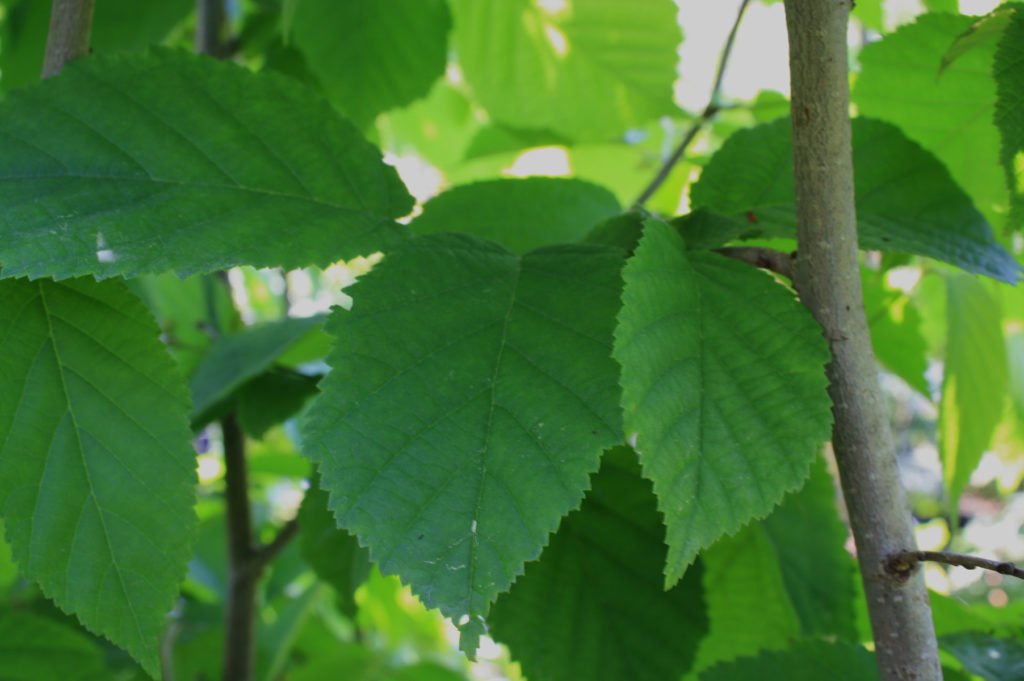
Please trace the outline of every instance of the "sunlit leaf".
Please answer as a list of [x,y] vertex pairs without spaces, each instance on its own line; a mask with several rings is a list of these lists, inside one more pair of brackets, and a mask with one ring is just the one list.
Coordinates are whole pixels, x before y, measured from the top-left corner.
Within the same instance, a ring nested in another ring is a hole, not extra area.
[[652,480],[667,527],[668,554],[665,583],[674,585],[698,551],[757,517],[764,517],[786,492],[801,485],[819,445],[828,438],[831,421],[824,369],[829,354],[819,327],[791,293],[760,270],[713,253],[687,251],[681,238],[666,224],[649,220],[639,246],[623,272],[626,283],[615,341],[615,356],[621,364],[625,429],[640,452],[645,476]]
[[1018,5],[1012,10],[1005,32],[996,49],[993,70],[997,93],[994,121],[1001,137],[1000,157],[1011,198],[1011,225],[1018,229],[1024,227],[1024,78],[1019,67],[1024,57],[1024,13]]

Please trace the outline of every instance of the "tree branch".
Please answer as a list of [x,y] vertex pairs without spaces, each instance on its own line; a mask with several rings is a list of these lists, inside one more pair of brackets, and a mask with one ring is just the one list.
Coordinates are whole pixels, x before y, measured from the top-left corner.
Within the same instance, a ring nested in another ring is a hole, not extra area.
[[885,570],[885,557],[914,544],[913,527],[898,469],[891,431],[878,381],[878,371],[865,316],[858,257],[853,171],[846,35],[852,0],[785,0],[790,52],[794,177],[799,257],[795,269],[795,285],[801,298],[822,327],[833,357],[827,369],[834,414],[833,446],[858,555],[882,681],[942,681],[935,634],[922,573],[916,570],[901,581]]
[[914,570],[919,562],[928,561],[963,567],[967,569],[980,568],[1015,577],[1019,579],[1024,579],[1024,569],[1018,568],[1013,562],[997,561],[964,554],[940,551],[907,550],[890,555],[885,562],[886,569],[898,579],[905,580]]
[[772,248],[752,246],[748,247],[727,247],[713,250],[717,253],[744,262],[759,268],[766,269],[787,278],[792,281],[794,277],[794,264],[797,252],[787,253]]
[[693,123],[677,147],[666,161],[662,165],[656,175],[641,193],[632,205],[631,210],[636,210],[641,208],[667,179],[673,168],[684,155],[700,130],[720,109],[719,102],[721,87],[724,77],[725,68],[728,62],[739,26],[750,0],[742,0],[736,19],[720,54],[713,85],[708,104],[700,116]]
[[277,534],[270,543],[256,549],[252,558],[259,562],[262,566],[266,566],[276,558],[296,535],[300,529],[297,517],[293,518],[280,528]]
[[94,0],[53,0],[41,78],[46,78],[59,74],[66,62],[86,56],[90,51],[90,37],[94,4]]

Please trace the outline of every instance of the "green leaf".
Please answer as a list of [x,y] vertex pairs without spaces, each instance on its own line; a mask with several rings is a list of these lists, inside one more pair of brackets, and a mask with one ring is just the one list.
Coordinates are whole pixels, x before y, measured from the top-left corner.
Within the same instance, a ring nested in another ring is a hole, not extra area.
[[613,194],[602,187],[576,179],[535,177],[523,179],[498,179],[455,187],[424,204],[423,213],[412,221],[410,228],[421,234],[446,231],[462,231],[492,240],[517,253],[524,253],[537,247],[579,241],[593,225],[620,212],[620,207]]
[[576,0],[571,3],[544,3],[520,0],[453,0],[451,4],[455,20],[454,45],[466,78],[480,102],[498,120],[514,128],[546,129],[574,140],[614,139],[627,129],[673,112],[672,91],[681,33],[676,19],[677,7],[669,0],[634,0],[626,4],[615,0]]
[[617,368],[610,355],[615,312],[619,307],[621,251],[590,246],[550,247],[519,257],[493,244],[465,235],[438,234],[418,238],[393,251],[355,286],[353,312],[336,309],[325,328],[338,339],[327,361],[333,366],[304,426],[305,451],[317,464],[340,526],[356,533],[385,573],[400,575],[427,604],[466,626],[477,627],[498,593],[507,590],[525,562],[536,558],[562,516],[578,505],[604,449],[622,441]]
[[56,621],[28,612],[5,608],[0,610],[0,659],[2,666],[0,677],[5,681],[105,681],[110,679],[110,672],[104,663],[101,650],[84,634]]
[[865,312],[870,328],[872,343],[879,362],[925,396],[931,395],[924,376],[927,366],[927,344],[921,332],[921,316],[910,297],[903,292],[886,287],[883,274],[864,272],[862,276]]
[[273,368],[240,386],[236,394],[236,406],[239,423],[247,435],[255,439],[261,439],[271,427],[284,421],[299,412],[309,399],[318,393],[317,386],[320,376],[311,376],[280,368]]
[[998,209],[1007,205],[1007,194],[1000,177],[998,139],[992,120],[996,91],[991,75],[994,45],[990,42],[978,45],[962,55],[940,73],[943,57],[958,38],[972,26],[973,17],[948,14],[929,14],[918,17],[916,23],[904,26],[880,41],[867,44],[859,55],[861,69],[854,83],[852,99],[861,115],[885,120],[897,125],[905,135],[933,154],[945,165],[955,182],[965,191],[989,221],[1002,220]]
[[392,220],[408,212],[412,202],[393,169],[381,163],[379,152],[320,100],[295,83],[274,75],[256,75],[235,65],[162,48],[146,54],[87,58],[70,63],[61,75],[9,96],[0,105],[5,152],[0,161],[0,258],[5,276],[135,275],[173,270],[183,275],[239,265],[296,267],[329,262],[375,251],[397,240],[404,230]]
[[291,26],[294,45],[305,54],[310,68],[320,81],[331,100],[361,128],[368,126],[380,112],[409,103],[427,94],[432,83],[444,73],[447,59],[447,33],[451,26],[451,18],[445,0],[376,0],[372,2],[338,2],[334,0],[300,0],[294,8]]
[[334,516],[328,508],[328,493],[321,489],[318,480],[314,480],[312,485],[306,492],[299,511],[300,543],[302,555],[320,578],[334,587],[347,614],[351,615],[355,613],[354,596],[355,590],[367,578],[371,565],[368,552],[358,545],[356,538],[347,532],[338,528]]
[[652,480],[667,527],[666,585],[675,583],[698,552],[726,533],[733,533],[752,518],[765,516],[784,494],[802,484],[818,446],[828,438],[831,421],[824,369],[829,354],[819,327],[791,293],[763,272],[713,253],[686,251],[682,239],[666,224],[649,220],[638,249],[622,273],[626,282],[615,340],[615,357],[621,363],[625,428],[640,452],[645,475]]
[[0,504],[7,536],[23,575],[36,581],[63,610],[75,613],[86,627],[103,635],[127,651],[154,676],[159,668],[159,635],[184,573],[195,525],[195,460],[186,419],[188,400],[181,378],[158,338],[159,331],[147,309],[118,281],[75,279],[62,282],[10,280],[0,282],[0,417]]
[[[992,11],[972,23],[969,28],[956,38],[942,58],[940,69],[940,75],[951,64],[962,55],[976,47],[1001,39],[1017,9],[1010,7],[1004,7]],[[956,0],[932,0],[926,4],[943,4],[951,1],[954,7],[948,10],[938,10],[932,6],[931,11],[949,11],[953,13],[957,13]]]
[[800,491],[788,495],[778,509],[762,521],[761,525],[775,553],[787,593],[799,618],[802,634],[808,637],[833,636],[852,641],[857,641],[854,616],[856,563],[845,549],[847,529],[838,517],[836,489],[823,459],[819,457],[811,467],[811,476]]
[[[954,182],[942,164],[889,123],[859,117],[853,121],[853,156],[857,194],[856,206],[860,247],[867,249],[904,251],[933,258],[1013,284],[1020,276],[1021,266],[993,237],[991,227]],[[692,205],[727,215],[747,232],[755,227],[768,235],[791,235],[795,233],[794,200],[790,121],[781,119],[773,123],[734,133],[711,159],[691,193]]]
[[763,650],[784,648],[801,634],[801,621],[788,594],[778,557],[763,526],[753,522],[739,531],[735,536],[724,538],[700,554],[704,570],[703,582],[710,626],[709,635],[700,643],[695,670],[700,672],[717,663],[755,654]]
[[637,457],[628,447],[616,447],[608,452],[580,509],[566,517],[538,562],[530,563],[509,592],[498,599],[489,618],[494,638],[508,644],[529,678],[563,681],[582,679],[601,681],[676,679],[692,665],[697,643],[708,629],[701,589],[701,570],[690,570],[684,580],[666,592],[662,587],[662,569],[665,559],[664,530],[650,483],[641,477]]
[[824,678],[833,681],[878,681],[879,677],[874,655],[861,647],[842,642],[806,640],[798,642],[786,651],[765,652],[754,658],[747,658],[718,665],[700,675],[700,681],[819,681]]
[[1018,681],[1024,677],[1024,643],[1014,638],[998,638],[979,632],[967,632],[943,636],[940,641],[941,647],[955,655],[967,671],[989,681]]
[[[91,25],[90,46],[93,51],[101,53],[120,51],[139,51],[159,42],[180,22],[187,16],[195,3],[190,0],[167,0],[141,3],[136,0],[104,0],[95,6]],[[6,0],[4,10],[2,36],[3,49],[0,53],[0,86],[5,90],[22,87],[38,81],[41,73],[52,6],[50,0]]]
[[482,126],[467,95],[444,79],[435,82],[425,99],[418,100],[403,108],[390,111],[377,119],[377,125],[382,141],[381,146],[399,155],[414,153],[439,168],[446,171],[462,161],[477,129]]
[[944,480],[951,510],[955,516],[959,497],[990,441],[1001,416],[1007,383],[1007,362],[1002,330],[1002,316],[999,303],[989,292],[984,283],[971,276],[959,274],[947,278],[947,328],[946,351],[937,438],[943,465]]
[[217,418],[217,411],[225,408],[224,403],[238,388],[270,367],[279,356],[306,334],[309,330],[320,326],[324,319],[323,315],[305,318],[290,318],[250,328],[240,333],[224,337],[215,342],[211,350],[200,363],[190,381],[193,398],[193,408],[191,418],[194,430]]
[[1019,67],[1024,56],[1024,15],[1018,6],[1012,10],[1004,35],[996,47],[993,70],[997,93],[994,119],[1001,138],[1000,159],[1011,198],[1011,226],[1017,229],[1024,227],[1024,116],[1024,78]]

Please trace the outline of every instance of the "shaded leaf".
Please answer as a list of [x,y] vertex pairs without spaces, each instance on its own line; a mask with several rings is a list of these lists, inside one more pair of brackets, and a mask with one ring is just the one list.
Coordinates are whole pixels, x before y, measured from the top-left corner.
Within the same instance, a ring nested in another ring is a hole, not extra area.
[[270,428],[297,414],[309,399],[318,393],[317,388],[320,376],[310,376],[279,368],[274,368],[245,383],[238,389],[236,403],[238,421],[246,434],[255,439],[261,439]]
[[[998,165],[998,135],[992,124],[992,110],[995,99],[995,85],[991,76],[994,43],[985,42],[964,53],[940,73],[944,57],[951,46],[972,25],[973,17],[950,14],[927,14],[918,17],[915,23],[902,26],[879,41],[865,45],[858,58],[860,69],[851,96],[861,116],[883,119],[898,126],[906,136],[934,155],[989,221],[1001,220],[999,207],[1006,206],[1007,196]],[[861,187],[858,175],[858,194]]]
[[317,76],[329,98],[361,128],[368,126],[379,113],[408,103],[427,94],[432,83],[444,73],[447,59],[447,33],[451,26],[451,18],[445,0],[376,0],[372,2],[338,2],[334,0],[298,0],[291,18],[292,37],[296,47],[305,54],[310,69]]
[[305,493],[298,517],[300,530],[300,543],[302,555],[320,578],[333,586],[337,592],[344,610],[350,615],[355,613],[354,598],[355,589],[367,578],[371,565],[367,550],[359,546],[356,538],[344,530],[338,528],[333,514],[328,507],[328,494],[319,487],[319,480],[315,481]]
[[9,280],[0,283],[0,431],[0,505],[13,554],[25,576],[38,582],[60,608],[76,614],[84,625],[125,649],[154,676],[158,669],[158,639],[186,566],[194,525],[195,458],[185,417],[188,403],[180,375],[158,339],[159,331],[147,309],[119,282],[76,279],[62,282]]
[[193,398],[192,423],[194,428],[199,428],[217,417],[218,408],[224,408],[223,402],[242,385],[268,369],[280,355],[312,329],[321,325],[324,319],[323,315],[305,318],[290,318],[253,327],[217,340],[198,366],[190,381]]
[[105,681],[110,678],[110,672],[104,663],[101,650],[84,634],[56,621],[22,610],[0,609],[0,659],[2,666],[0,677],[5,681]]
[[707,630],[699,569],[689,570],[684,580],[666,592],[663,588],[662,570],[665,559],[664,530],[650,483],[641,477],[636,455],[627,447],[616,447],[605,454],[601,470],[592,479],[593,484],[580,509],[566,517],[538,562],[530,563],[509,592],[498,599],[489,618],[494,638],[508,644],[529,678],[569,681],[580,679],[618,681],[622,679],[637,681],[679,678],[692,664],[697,644]]
[[994,119],[1001,138],[1000,159],[1011,198],[1011,226],[1017,229],[1024,227],[1024,77],[1021,73],[1020,65],[1024,59],[1024,14],[1021,10],[1021,5],[1017,5],[1011,10],[1001,10],[1010,14],[1005,33],[996,48],[993,69],[993,74],[996,84],[996,102]]
[[943,475],[951,513],[956,516],[959,497],[990,441],[1001,416],[1007,383],[1007,361],[1002,329],[1002,316],[999,303],[989,292],[983,282],[963,273],[947,278],[947,337],[940,411],[937,427],[937,438],[943,465]]
[[675,584],[697,552],[756,517],[764,517],[786,492],[800,486],[819,445],[828,438],[831,421],[824,369],[829,354],[819,327],[791,293],[763,272],[714,253],[687,251],[681,238],[666,224],[648,220],[642,242],[622,273],[626,283],[615,341],[615,356],[622,366],[623,406],[626,432],[637,441],[645,476],[652,480],[667,527],[668,556],[665,583]]
[[676,19],[677,7],[669,0],[635,0],[627,4],[614,0],[576,0],[571,4],[525,3],[518,0],[452,0],[455,23],[453,42],[463,71],[476,96],[494,118],[514,128],[545,129],[575,140],[611,139],[619,136],[628,128],[674,111],[672,88],[681,34]]
[[[859,117],[853,121],[853,155],[857,193],[856,207],[860,248],[904,251],[941,260],[970,271],[1012,283],[1020,278],[1021,265],[994,239],[991,227],[951,178],[942,164],[889,123]],[[756,228],[768,236],[787,236],[795,234],[794,200],[790,121],[784,119],[733,134],[712,158],[690,194],[693,205],[727,215],[747,231]]]
[[268,74],[257,75],[235,65],[161,48],[142,55],[100,56],[73,61],[60,75],[8,96],[0,105],[6,152],[0,160],[0,256],[5,276],[135,275],[173,270],[182,275],[239,265],[296,267],[321,264],[378,250],[399,238],[404,229],[392,221],[410,210],[412,202],[393,169],[381,163],[379,152],[323,102],[294,82]]
[[353,311],[335,310],[325,328],[338,339],[327,361],[333,366],[304,426],[305,450],[317,464],[340,526],[357,533],[383,572],[400,575],[426,603],[469,627],[477,627],[497,594],[507,589],[526,561],[536,558],[562,516],[578,504],[604,449],[621,441],[617,367],[610,357],[611,337],[620,289],[621,251],[588,246],[546,248],[518,257],[495,245],[464,235],[422,236],[393,251],[355,286]]
[[1024,644],[1018,638],[999,638],[979,632],[965,632],[943,636],[940,640],[941,647],[955,655],[967,671],[980,677],[986,681],[1018,681],[1024,677]]
[[432,199],[424,205],[422,214],[413,220],[410,226],[416,233],[449,232],[465,232],[494,241],[514,252],[523,253],[542,246],[579,241],[595,223],[621,212],[615,196],[602,187],[577,179],[534,177],[523,179],[497,179],[456,187]]
[[797,642],[789,650],[765,652],[754,658],[746,658],[718,665],[700,674],[700,681],[819,681],[824,678],[833,681],[878,681],[879,677],[874,655],[863,648],[848,643],[809,640]]

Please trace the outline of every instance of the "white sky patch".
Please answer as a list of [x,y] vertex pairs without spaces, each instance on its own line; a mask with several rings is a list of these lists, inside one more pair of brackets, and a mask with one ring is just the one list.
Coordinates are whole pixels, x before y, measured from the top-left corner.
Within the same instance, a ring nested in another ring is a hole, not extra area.
[[568,53],[569,47],[568,41],[565,35],[559,28],[554,25],[546,22],[543,29],[548,42],[554,51],[555,55],[560,58],[564,58]]
[[550,146],[527,150],[518,156],[512,165],[503,170],[503,175],[515,177],[525,177],[537,175],[552,176],[567,176],[571,174],[571,166],[567,150],[563,147],[557,146]]

